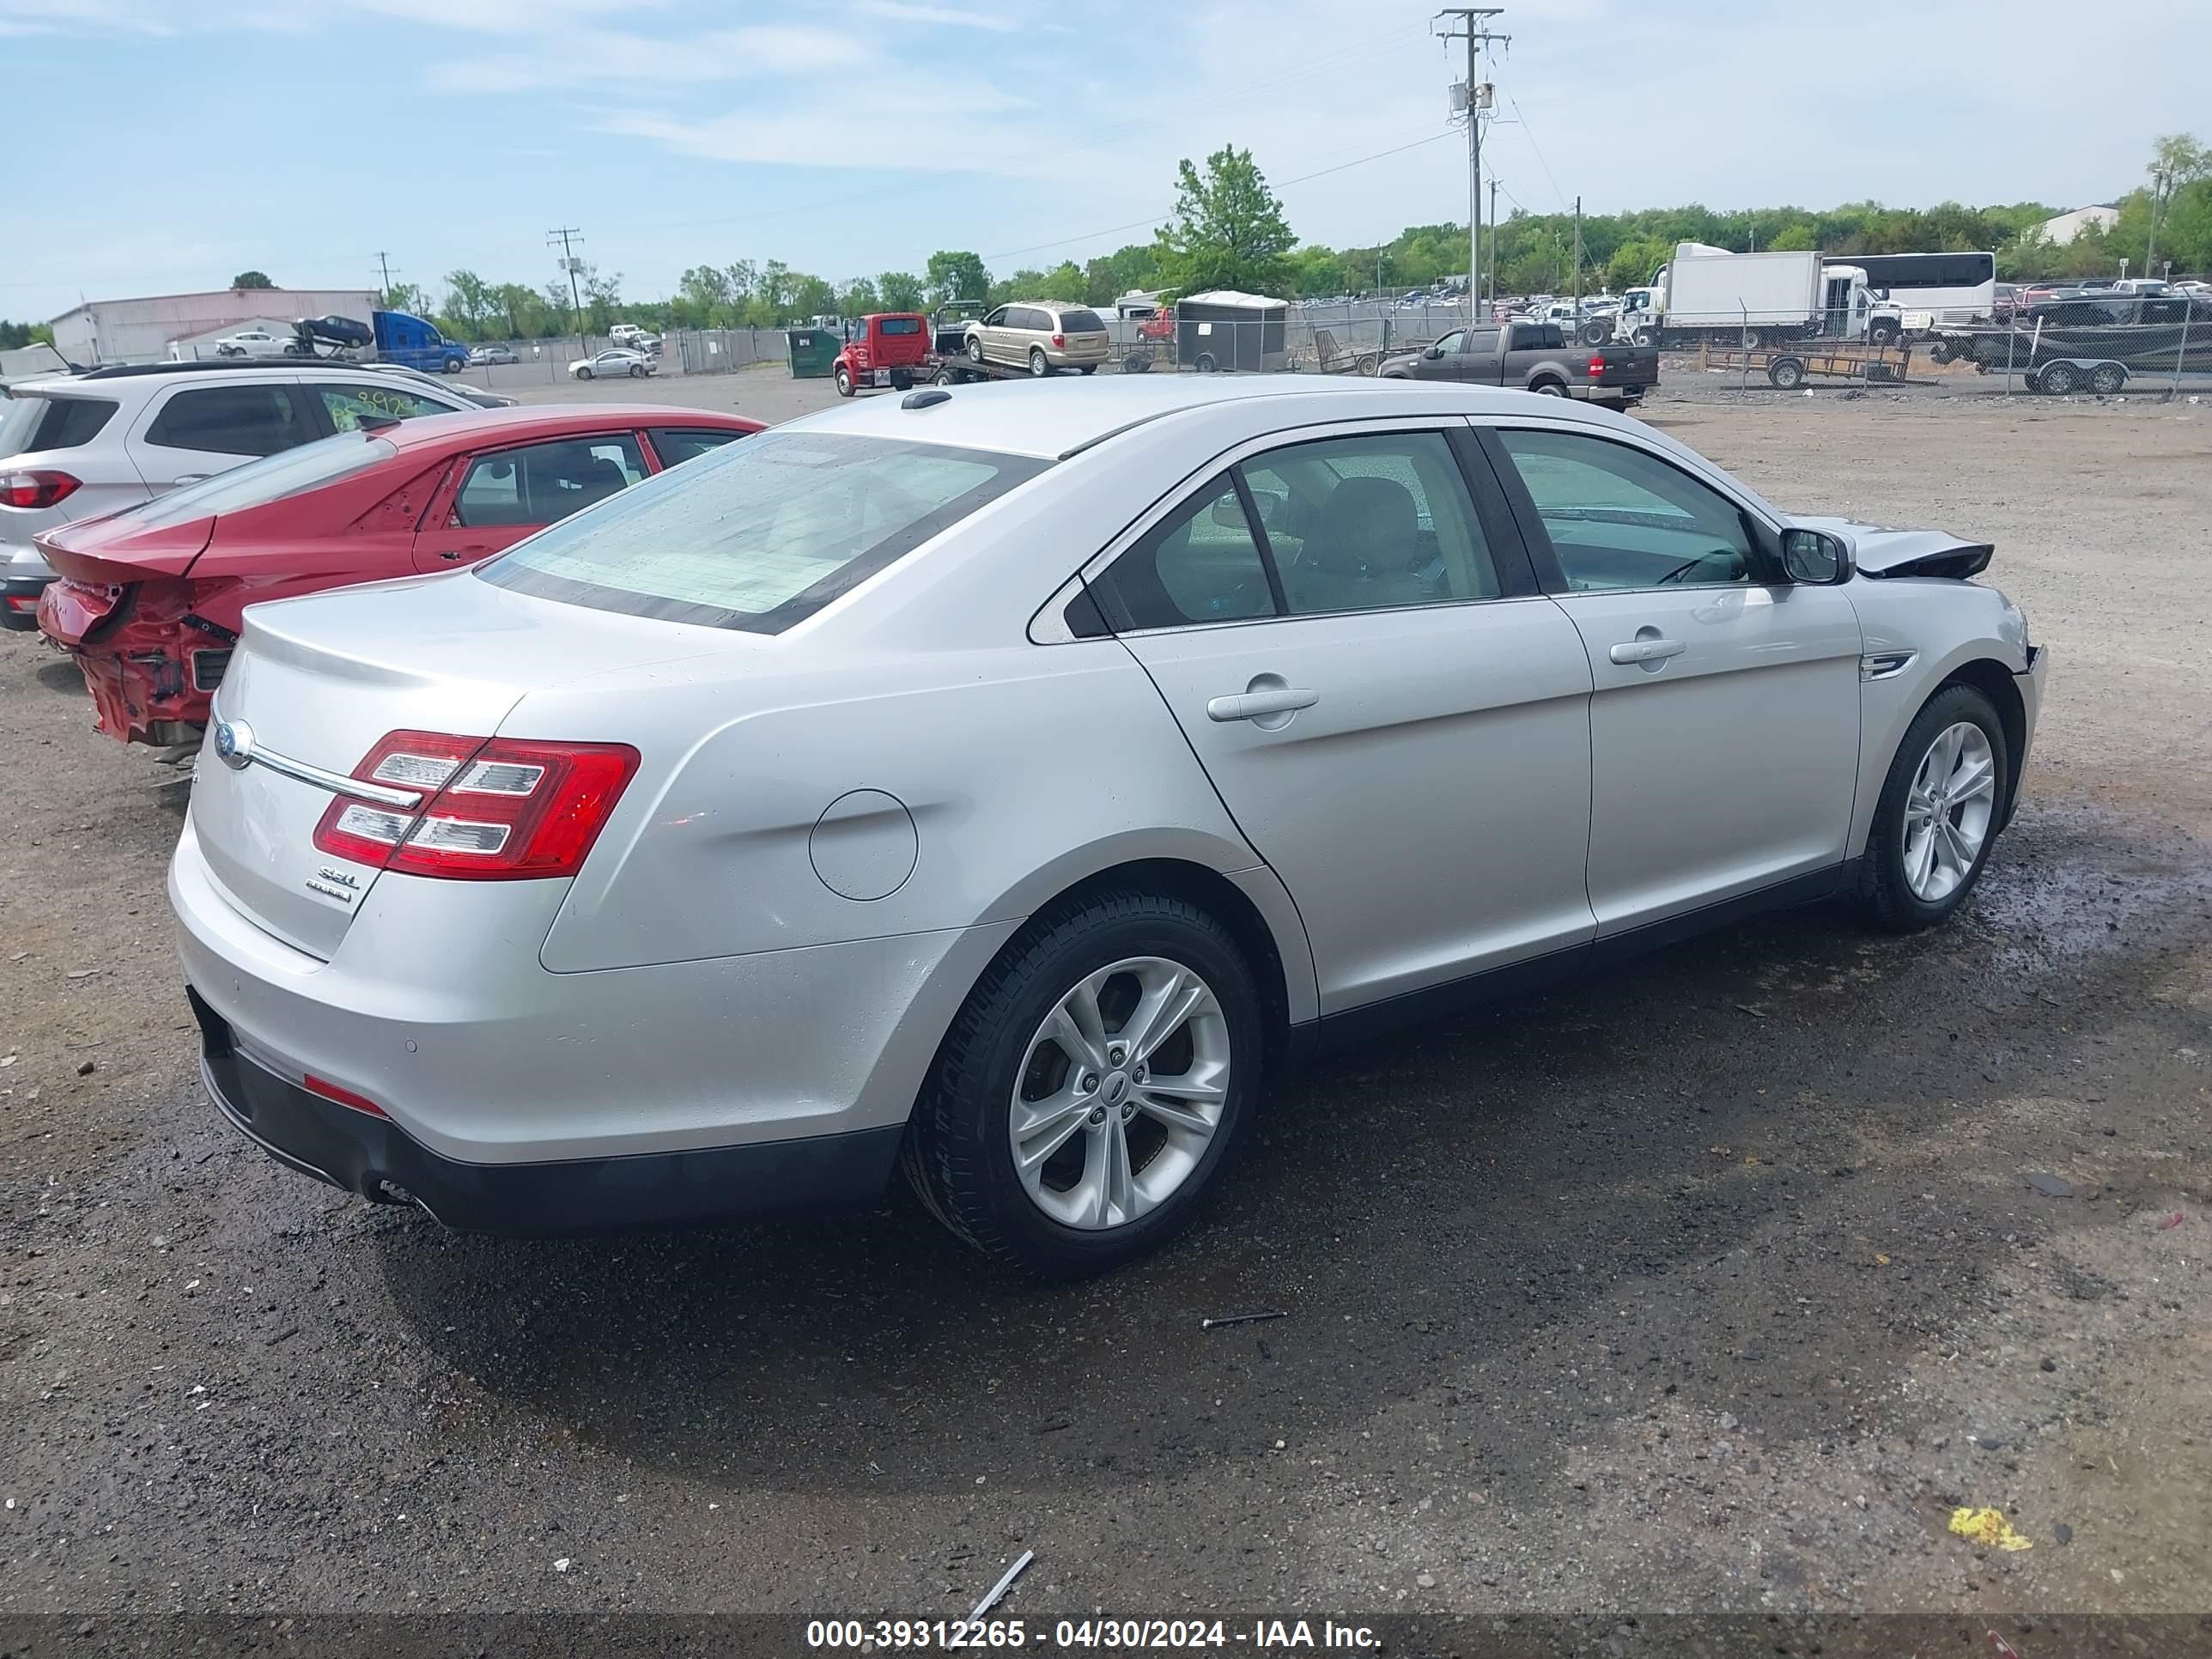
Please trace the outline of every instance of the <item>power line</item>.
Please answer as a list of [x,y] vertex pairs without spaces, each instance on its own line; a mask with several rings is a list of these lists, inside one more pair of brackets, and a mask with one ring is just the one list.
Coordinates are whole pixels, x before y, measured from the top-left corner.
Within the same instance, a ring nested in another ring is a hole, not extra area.
[[1567,200],[1534,138],[1532,129],[1528,123],[1524,112],[1515,99],[1510,100],[1532,149],[1543,169],[1559,201],[1562,211],[1567,210]]
[[[1131,230],[1158,225],[1174,216],[1174,208],[1151,217],[1048,242],[981,256],[988,261],[1046,251]],[[1273,187],[1284,189],[1453,137],[1453,130],[1448,129],[1419,139],[1291,179],[1279,181]]]

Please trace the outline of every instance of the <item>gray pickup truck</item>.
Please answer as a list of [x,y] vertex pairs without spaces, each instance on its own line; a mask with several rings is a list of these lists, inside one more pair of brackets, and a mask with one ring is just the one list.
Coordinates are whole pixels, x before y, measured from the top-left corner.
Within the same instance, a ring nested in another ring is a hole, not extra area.
[[1656,348],[1617,343],[1585,347],[1567,339],[1558,324],[1510,322],[1501,325],[1455,331],[1425,348],[1387,359],[1378,371],[1383,378],[1449,380],[1525,389],[1546,394],[1628,406],[1636,404],[1660,378]]

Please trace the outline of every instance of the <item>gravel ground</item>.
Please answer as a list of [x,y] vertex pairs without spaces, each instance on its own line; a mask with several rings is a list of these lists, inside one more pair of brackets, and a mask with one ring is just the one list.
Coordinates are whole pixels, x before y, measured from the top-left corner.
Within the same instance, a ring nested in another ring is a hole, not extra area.
[[[2203,1610],[2212,1575],[2212,1211],[2205,1109],[2212,1057],[2212,691],[2200,655],[2212,618],[2212,408],[1819,398],[1760,404],[1668,398],[1645,413],[1784,503],[1985,535],[2056,666],[2023,808],[1972,903],[1952,927],[1899,941],[1817,911],[1732,929],[1597,981],[1317,1066],[1281,1090],[1218,1218],[1158,1259],[1102,1283],[1044,1291],[985,1273],[898,1196],[878,1213],[775,1228],[539,1245],[463,1237],[286,1174],[221,1124],[200,1097],[161,885],[186,789],[170,772],[94,734],[76,672],[32,637],[0,635],[0,1613],[70,1615],[16,1629],[63,1642],[117,1613],[686,1611],[958,1617],[1024,1548],[1037,1558],[1002,1610],[1013,1615],[1594,1612],[1600,1637],[1650,1613],[2161,1613]],[[652,396],[784,417],[831,395],[771,372],[656,385]],[[2033,1548],[1993,1550],[1948,1532],[1956,1506],[1996,1505]],[[1265,1308],[1287,1318],[1207,1333],[1201,1316]]]

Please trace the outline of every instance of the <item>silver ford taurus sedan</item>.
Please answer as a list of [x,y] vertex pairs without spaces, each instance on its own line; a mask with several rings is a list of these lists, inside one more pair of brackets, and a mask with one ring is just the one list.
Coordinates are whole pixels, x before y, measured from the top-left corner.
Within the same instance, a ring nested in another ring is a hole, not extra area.
[[169,885],[214,1100],[239,1127],[295,1170],[468,1229],[536,1235],[874,1200],[900,1163],[933,1212],[976,1247],[1050,1273],[1091,1271],[1158,1244],[1204,1204],[1280,1073],[1320,1044],[1565,975],[1758,909],[1843,896],[1898,929],[1938,922],[1967,896],[2014,805],[2047,662],[2014,605],[1976,580],[1990,549],[1943,535],[1789,516],[1675,441],[1622,416],[1521,393],[1384,380],[1123,377],[918,392],[809,416],[625,491],[472,569],[253,607],[222,687]]

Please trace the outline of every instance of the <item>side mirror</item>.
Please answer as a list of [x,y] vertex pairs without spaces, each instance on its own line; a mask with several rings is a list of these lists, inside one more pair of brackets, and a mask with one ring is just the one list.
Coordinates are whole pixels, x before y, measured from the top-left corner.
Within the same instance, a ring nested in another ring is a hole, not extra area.
[[1794,583],[1810,586],[1838,585],[1849,580],[1856,570],[1850,552],[1841,538],[1825,532],[1800,528],[1785,529],[1782,538],[1782,562],[1786,574]]
[[1441,358],[1444,354],[1441,344],[1431,344],[1424,352],[1425,358],[1433,360]]
[[1241,503],[1233,493],[1218,498],[1209,509],[1209,520],[1217,526],[1238,530],[1249,530]]

